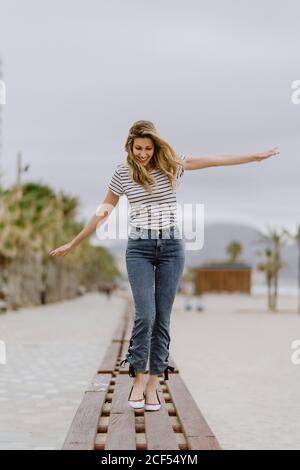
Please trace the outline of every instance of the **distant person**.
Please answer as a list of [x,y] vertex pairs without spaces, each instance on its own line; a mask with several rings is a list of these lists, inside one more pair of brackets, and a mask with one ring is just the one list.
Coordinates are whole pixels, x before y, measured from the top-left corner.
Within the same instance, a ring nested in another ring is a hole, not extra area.
[[110,287],[106,288],[107,299],[108,298],[110,298],[112,290],[112,287]]
[[191,296],[187,296],[185,299],[184,304],[184,309],[187,310],[191,310],[192,308],[192,300]]
[[195,307],[197,311],[203,311],[204,309],[204,305],[203,305],[201,297],[196,297],[196,303]]
[[[65,256],[107,219],[112,209],[118,204],[120,196],[126,195],[131,205],[130,220],[131,229],[128,240],[126,252],[126,267],[136,310],[136,316],[127,355],[121,364],[129,363],[129,374],[134,379],[128,400],[130,407],[154,411],[158,410],[161,406],[156,388],[158,376],[163,372],[168,380],[168,370],[175,370],[168,365],[170,337],[169,332],[171,310],[184,267],[185,259],[185,245],[178,226],[176,208],[176,189],[186,170],[196,170],[214,166],[231,165],[260,161],[279,153],[275,148],[259,154],[243,155],[219,155],[192,157],[177,154],[170,144],[159,135],[153,123],[149,121],[136,121],[130,129],[125,145],[127,159],[116,167],[111,179],[105,199],[102,204],[100,215],[94,215],[84,229],[70,242],[50,252],[52,256]],[[150,350],[149,368],[150,376],[144,393],[143,375],[146,369]]]

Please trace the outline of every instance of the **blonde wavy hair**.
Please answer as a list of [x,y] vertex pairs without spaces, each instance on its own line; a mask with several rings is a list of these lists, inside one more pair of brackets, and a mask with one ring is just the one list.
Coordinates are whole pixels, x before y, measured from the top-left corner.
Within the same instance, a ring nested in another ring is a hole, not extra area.
[[133,151],[133,146],[135,138],[149,138],[152,140],[154,147],[154,153],[151,162],[155,169],[159,169],[167,175],[169,181],[173,192],[176,187],[176,175],[179,168],[183,168],[183,164],[182,160],[175,151],[158,133],[154,125],[151,121],[140,120],[134,123],[130,129],[125,145],[125,149],[127,153],[127,161],[129,168],[129,172],[131,179],[142,186],[147,191],[151,193],[153,192],[154,179],[147,171],[142,164],[140,164],[134,156]]

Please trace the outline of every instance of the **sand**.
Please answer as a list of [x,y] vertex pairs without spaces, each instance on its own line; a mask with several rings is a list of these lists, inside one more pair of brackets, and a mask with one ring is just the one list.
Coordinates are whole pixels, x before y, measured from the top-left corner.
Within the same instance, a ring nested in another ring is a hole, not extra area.
[[176,298],[171,321],[171,339],[170,350],[190,391],[224,449],[300,449],[300,365],[293,364],[291,357],[294,350],[290,347],[293,341],[300,338],[300,315],[295,314],[298,299],[290,297],[280,297],[279,313],[270,313],[266,311],[266,300],[265,296],[231,295],[211,295],[202,296],[201,303],[205,308],[203,312],[184,310],[185,302],[184,296]]

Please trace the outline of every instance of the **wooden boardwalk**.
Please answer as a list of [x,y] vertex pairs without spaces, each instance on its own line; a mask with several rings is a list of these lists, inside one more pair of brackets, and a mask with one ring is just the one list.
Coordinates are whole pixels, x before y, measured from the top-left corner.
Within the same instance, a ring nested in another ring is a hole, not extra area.
[[125,358],[129,345],[134,319],[134,307],[131,299],[127,305],[123,316],[116,330],[111,343],[107,350],[104,358],[90,384],[87,388],[70,427],[63,446],[62,450],[212,450],[221,450],[220,445],[183,381],[176,365],[170,356],[169,364],[174,367],[174,371],[169,372],[169,380],[159,377],[158,392],[162,406],[159,411],[148,412],[143,409],[135,410],[128,405],[128,398],[133,379],[128,374],[128,363],[125,368],[120,368],[120,361]]

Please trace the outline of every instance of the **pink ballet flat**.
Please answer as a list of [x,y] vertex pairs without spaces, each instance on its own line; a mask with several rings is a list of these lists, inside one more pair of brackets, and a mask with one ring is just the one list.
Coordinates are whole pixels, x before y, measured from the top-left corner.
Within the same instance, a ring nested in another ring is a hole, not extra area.
[[132,392],[133,386],[132,386],[128,399],[128,403],[130,406],[131,407],[135,409],[139,409],[144,408],[145,403],[145,399],[144,398],[136,400],[131,400],[130,397]]
[[159,403],[154,403],[156,404],[150,403],[145,403],[144,407],[146,411],[157,411],[161,408],[161,404],[157,390],[156,391],[157,398]]

